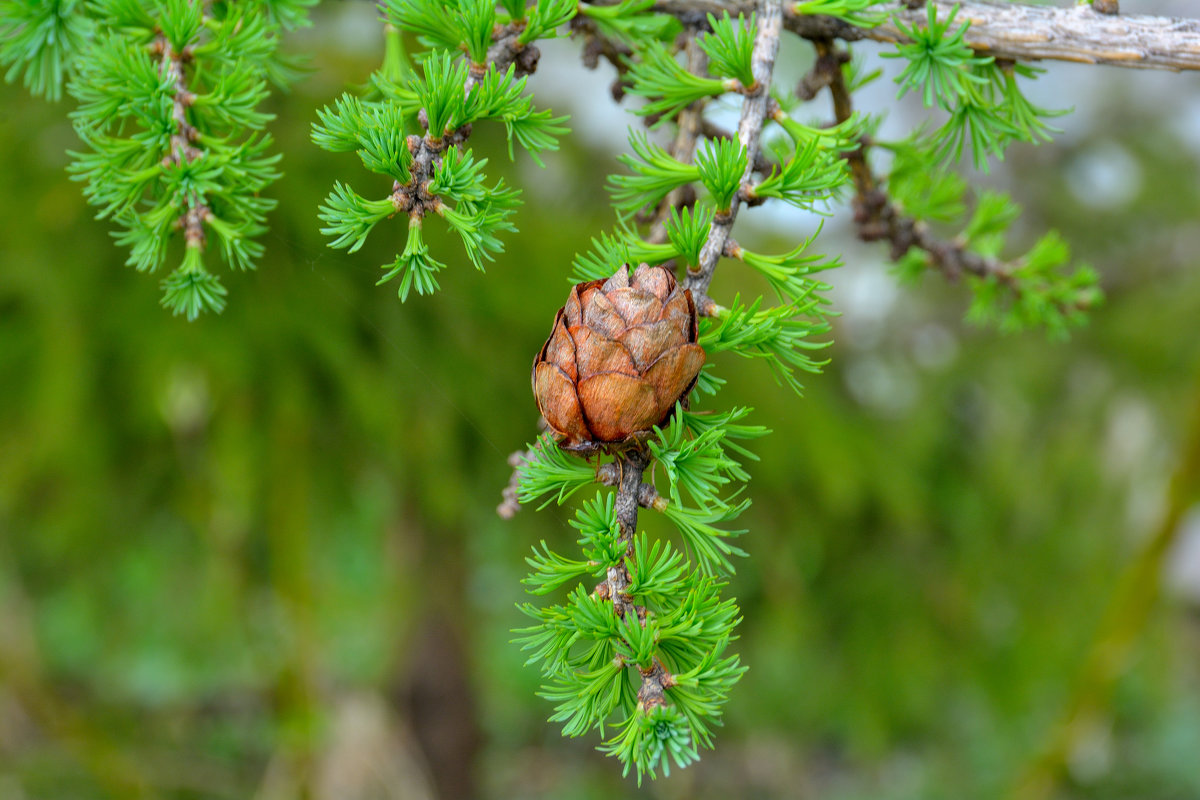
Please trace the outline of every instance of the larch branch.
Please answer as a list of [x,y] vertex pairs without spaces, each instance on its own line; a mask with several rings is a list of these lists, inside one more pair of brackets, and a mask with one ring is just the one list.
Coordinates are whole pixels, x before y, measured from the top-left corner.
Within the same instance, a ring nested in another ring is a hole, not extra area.
[[[170,152],[164,159],[164,165],[185,165],[203,156],[204,152],[192,144],[200,136],[189,120],[187,111],[194,101],[194,96],[188,89],[183,63],[191,59],[191,46],[180,52],[175,51],[165,35],[159,34],[151,46],[151,53],[160,56],[159,72],[169,80],[173,88],[172,111],[173,129],[169,137]],[[211,213],[196,191],[192,190],[187,193],[188,207],[176,221],[176,228],[184,231],[186,247],[202,250],[205,244],[204,223],[211,218]]]
[[[968,44],[983,54],[1014,61],[1050,60],[1102,64],[1134,68],[1176,70],[1200,70],[1200,20],[1144,15],[1113,15],[1102,13],[1089,6],[1057,8],[1020,4],[973,1],[929,0],[936,6],[939,19],[945,19],[956,5],[960,7],[956,22],[971,22],[965,38]],[[924,27],[926,20],[924,5],[918,9],[897,8],[888,21],[874,29],[858,28],[834,17],[796,14],[792,3],[784,12],[784,28],[808,39],[872,40],[882,42],[907,41],[895,22]],[[732,14],[753,12],[755,4],[749,0],[658,0],[653,9],[679,17],[726,10]]]
[[[925,223],[905,214],[881,186],[867,159],[867,140],[861,138],[857,147],[844,153],[855,184],[854,219],[860,240],[867,241],[887,241],[890,245],[890,258],[897,262],[914,246],[929,256],[928,266],[940,272],[950,281],[956,281],[963,273],[996,280],[1017,296],[1027,289],[1012,275],[1016,265],[972,251],[964,239],[944,240],[934,235]],[[824,85],[830,90],[837,123],[847,122],[852,114],[852,99],[840,66],[848,60],[848,54],[838,51],[829,40],[817,40],[813,42],[818,57],[811,74],[802,80],[801,86]],[[1091,298],[1081,297],[1073,305],[1061,307],[1064,312],[1086,309]]]
[[[744,187],[751,177],[759,150],[759,143],[770,100],[769,92],[780,42],[783,15],[782,0],[761,0],[756,10],[758,26],[752,56],[752,71],[755,81],[754,91],[747,90],[738,124],[737,139],[747,153],[747,164],[740,181]],[[740,199],[740,192],[733,197],[729,210],[716,213],[707,239],[701,250],[696,269],[688,271],[684,285],[693,295],[698,311],[703,315],[711,315],[714,303],[708,296],[707,291],[737,215]]]
[[[669,150],[670,154],[681,163],[689,163],[693,161],[698,138],[702,131],[706,98],[701,98],[679,112],[677,119],[677,134]],[[689,184],[671,190],[656,211],[647,240],[653,243],[662,243],[668,240],[666,225],[672,209],[678,210],[695,204],[695,193]],[[686,69],[693,74],[704,74],[708,65],[708,56],[699,45],[694,31],[688,31],[683,49],[686,57]]]
[[[618,455],[614,464],[617,471],[617,491],[615,501],[615,511],[620,530],[621,541],[626,545],[625,557],[621,563],[608,569],[606,579],[596,588],[600,595],[609,598],[620,617],[633,613],[643,626],[647,615],[646,608],[634,604],[626,591],[630,581],[627,563],[633,557],[638,511],[647,489],[654,490],[641,480],[651,460],[647,452],[638,448],[633,448]],[[639,669],[642,680],[638,693],[639,704],[643,712],[648,712],[657,706],[666,705],[665,690],[674,685],[673,677],[656,656],[650,669]]]
[[[965,38],[968,44],[982,53],[1009,60],[1054,60],[1104,64],[1137,68],[1177,70],[1200,70],[1200,20],[1181,19],[1143,15],[1111,15],[1099,12],[1088,6],[1053,8],[1012,3],[962,2],[956,22],[971,22]],[[866,33],[869,38],[879,41],[900,41],[904,37],[892,21]],[[901,9],[894,18],[908,25],[925,25],[926,11]],[[939,19],[945,18],[957,4],[946,0],[932,0],[937,6]]]

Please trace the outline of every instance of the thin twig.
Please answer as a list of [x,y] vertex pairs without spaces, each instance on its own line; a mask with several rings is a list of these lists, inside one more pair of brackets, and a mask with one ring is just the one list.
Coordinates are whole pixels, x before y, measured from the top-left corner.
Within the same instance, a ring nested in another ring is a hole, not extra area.
[[[843,154],[850,167],[855,186],[854,217],[860,239],[867,242],[886,241],[890,243],[890,259],[897,262],[914,246],[929,255],[928,266],[940,272],[951,282],[958,280],[963,273],[993,279],[1018,296],[1027,289],[1014,274],[1018,265],[972,251],[962,239],[947,240],[935,236],[925,223],[905,214],[880,185],[867,160],[868,145],[865,139],[859,141],[859,146]],[[851,97],[841,68],[845,55],[837,55],[832,41],[814,41],[818,57],[814,70],[825,72],[822,77],[806,77],[801,83],[815,85],[823,82],[829,87],[837,123],[849,120],[853,111]],[[1080,296],[1075,302],[1062,306],[1064,312],[1087,310],[1090,297]]]
[[[637,528],[638,511],[646,484],[641,480],[651,460],[649,453],[636,446],[618,455],[615,464],[618,474],[618,486],[615,501],[615,511],[620,530],[620,540],[625,546],[625,556],[620,563],[608,569],[605,581],[596,588],[601,595],[610,599],[618,615],[622,617],[632,614],[644,625],[647,612],[644,607],[633,604],[627,590],[630,580],[628,564],[633,559],[634,539]],[[639,704],[644,712],[665,704],[665,690],[675,684],[672,676],[657,657],[649,669],[638,668],[643,679],[638,692]]]
[[[661,512],[667,507],[667,500],[660,495],[652,484],[643,482],[638,490],[638,506]],[[602,485],[611,486],[618,486],[620,482],[620,469],[617,463],[611,462],[601,466],[597,472],[597,479]]]
[[[698,138],[703,129],[704,111],[707,99],[702,98],[680,111],[677,117],[677,134],[668,151],[675,159],[685,164],[692,162]],[[690,183],[671,190],[659,207],[646,238],[650,243],[661,243],[667,241],[666,223],[672,209],[678,210],[695,203],[695,192]],[[684,52],[686,57],[686,69],[695,76],[705,74],[708,64],[708,56],[697,42],[696,31],[688,30],[685,34]]]
[[[748,92],[743,104],[738,126],[737,139],[747,153],[747,164],[741,179],[743,186],[749,181],[760,146],[760,138],[770,99],[769,92],[782,29],[782,0],[761,0],[757,12],[757,30],[752,57],[752,71],[755,81],[755,91]],[[701,250],[696,270],[689,270],[684,282],[685,288],[691,291],[699,314],[710,315],[715,305],[706,293],[736,218],[741,197],[740,192],[733,197],[729,209],[715,216],[707,239]]]
[[[619,616],[638,612],[626,590],[630,580],[626,561],[632,560],[633,542],[636,531],[642,477],[650,461],[649,455],[642,449],[635,447],[617,456],[616,463],[619,473],[615,504],[615,513],[620,529],[620,542],[625,545],[626,553],[621,562],[608,569],[606,579],[608,593]],[[643,608],[639,616],[645,615]]]
[[[159,34],[151,46],[151,52],[160,55],[159,72],[169,80],[174,91],[172,101],[172,117],[173,129],[169,137],[170,153],[164,159],[164,164],[182,165],[192,162],[204,155],[204,151],[192,144],[198,137],[198,130],[189,122],[187,109],[194,103],[194,95],[188,90],[183,63],[191,58],[191,47],[185,47],[182,52],[175,51],[166,36]],[[202,202],[198,193],[192,190],[188,195],[188,207],[176,221],[177,228],[183,229],[186,247],[203,250],[206,238],[204,224],[211,216],[211,211]]]

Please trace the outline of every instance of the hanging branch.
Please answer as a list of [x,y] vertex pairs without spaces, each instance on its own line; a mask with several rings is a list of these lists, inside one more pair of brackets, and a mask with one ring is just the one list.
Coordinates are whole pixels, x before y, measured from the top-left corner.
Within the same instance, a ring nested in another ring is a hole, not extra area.
[[80,103],[71,116],[87,151],[75,155],[69,170],[86,183],[84,193],[101,218],[111,218],[120,229],[116,241],[129,247],[128,265],[149,273],[162,268],[169,261],[171,240],[181,232],[185,250],[181,262],[162,282],[164,306],[193,320],[203,311],[221,311],[226,291],[206,262],[208,249],[216,250],[233,269],[252,269],[264,249],[258,239],[266,230],[266,214],[275,203],[261,194],[278,176],[269,135],[260,132],[273,117],[257,108],[267,95],[266,78],[283,82],[285,71],[276,53],[282,24],[263,9],[249,5],[228,9],[220,16],[210,16],[206,4],[177,0],[166,4],[119,3],[93,24],[95,34],[89,58],[75,60],[69,90]]
[[[500,235],[517,231],[511,219],[520,203],[519,190],[505,186],[502,179],[488,186],[484,160],[477,160],[465,144],[478,122],[494,121],[504,124],[512,153],[514,143],[521,145],[540,166],[540,152],[556,150],[565,119],[535,108],[525,91],[526,76],[535,70],[541,53],[533,43],[538,36],[551,35],[575,13],[563,3],[544,3],[532,8],[510,3],[511,18],[500,21],[493,3],[468,3],[450,10],[436,0],[387,0],[382,5],[387,25],[415,33],[432,48],[418,76],[388,62],[370,78],[379,100],[364,100],[349,94],[318,113],[321,122],[313,127],[313,139],[318,146],[334,152],[356,151],[369,170],[392,178],[392,193],[387,197],[371,200],[338,181],[319,212],[332,246],[357,252],[378,223],[399,213],[407,220],[406,242],[377,284],[399,277],[397,294],[403,302],[413,292],[428,295],[440,289],[437,274],[447,266],[432,255],[423,230],[429,218],[439,218],[460,238],[467,260],[480,271],[505,248]],[[405,133],[419,126],[424,135]]]
[[[1010,328],[1042,323],[1054,331],[1081,320],[1081,315],[1099,300],[1093,276],[1085,267],[1068,276],[1057,270],[1066,262],[1066,247],[1055,247],[1059,241],[1049,237],[1022,258],[1007,261],[992,253],[980,252],[972,235],[964,235],[950,241],[934,235],[926,222],[904,212],[872,170],[868,158],[870,138],[861,134],[843,154],[855,182],[854,221],[862,241],[887,241],[890,245],[890,259],[905,263],[909,272],[932,269],[954,282],[966,275],[979,280],[971,286],[977,298],[971,312],[978,318],[998,318]],[[850,124],[854,110],[845,72],[851,56],[835,46],[832,40],[813,40],[817,58],[812,70],[801,80],[796,92],[802,99],[811,100],[822,88],[830,91],[836,123]],[[977,234],[984,228],[1004,229],[1015,217],[1015,208],[1002,199],[991,205],[983,205],[972,222]],[[1009,80],[1008,87],[1015,92],[1011,65],[1003,65],[999,73]],[[994,213],[994,218],[977,223],[983,213]]]
[[[725,350],[766,360],[794,387],[793,368],[814,368],[803,351],[805,335],[825,330],[824,321],[805,318],[820,301],[804,277],[812,261],[797,250],[779,257],[744,252],[728,238],[739,195],[749,204],[780,192],[805,205],[816,200],[798,187],[821,185],[823,164],[833,164],[834,139],[789,154],[788,176],[756,154],[769,106],[769,89],[781,28],[780,2],[768,0],[754,17],[687,19],[681,38],[670,33],[672,44],[687,56],[683,65],[663,43],[667,34],[647,41],[623,74],[624,87],[649,101],[635,110],[653,126],[674,122],[676,133],[667,149],[653,144],[641,132],[630,132],[634,155],[620,158],[632,173],[609,177],[622,222],[617,232],[594,241],[596,252],[576,260],[580,279],[534,367],[535,395],[562,449],[545,437],[521,455],[515,500],[561,502],[594,482],[617,489],[584,503],[571,523],[580,533],[585,560],[566,558],[543,544],[527,561],[534,570],[524,582],[540,596],[590,572],[603,579],[588,593],[579,585],[563,605],[521,607],[537,624],[519,631],[521,643],[549,680],[541,695],[557,703],[551,719],[563,723],[566,736],[614,727],[618,732],[600,746],[640,780],[695,761],[700,747],[709,747],[729,692],[744,671],[737,654],[725,654],[740,618],[734,601],[720,596],[735,557],[745,555],[731,540],[744,532],[723,528],[748,506],[738,487],[750,477],[730,454],[753,458],[736,440],[764,435],[766,429],[739,423],[750,409],[697,413],[686,410],[690,381],[711,394],[720,380],[691,371],[676,408],[652,411],[658,424],[630,449],[618,449],[614,461],[593,466],[578,463],[568,452],[582,447],[578,431],[639,404],[627,403],[616,381],[610,405],[597,405],[593,370],[599,356],[620,364],[623,347],[642,354],[641,335],[676,324],[632,309],[656,307],[648,296],[632,299],[653,284],[672,296],[675,313],[703,304],[712,264],[702,289],[676,293],[675,272],[642,266],[630,277],[626,265],[644,262],[684,269],[695,279],[706,243],[723,232],[721,247],[769,277],[790,301],[778,307],[737,302],[701,340],[709,354]],[[586,32],[585,54],[598,52],[597,37],[630,36],[659,26],[656,17],[625,7],[575,29]],[[721,135],[703,116],[709,98],[735,91],[747,104],[737,138]],[[685,546],[681,549],[637,531],[639,507],[662,513],[675,527]],[[602,334],[598,328],[611,301],[638,337],[609,341],[625,323]],[[650,464],[670,485],[662,494],[643,477]],[[637,666],[636,686],[626,691],[625,669]],[[764,175],[757,196],[746,183],[756,171]],[[685,346],[695,356],[693,327]],[[644,222],[644,235],[629,223]]]
[[[623,617],[629,614],[637,615],[639,610],[632,602],[626,590],[630,581],[627,562],[632,558],[633,538],[637,530],[637,521],[642,477],[650,461],[645,451],[636,448],[619,455],[614,463],[617,467],[618,481],[615,503],[615,514],[620,530],[618,543],[624,550],[624,556],[617,564],[608,568],[604,586],[603,593],[613,604],[618,616]],[[644,619],[645,611],[643,607],[640,614]]]
[[[160,54],[159,72],[173,89],[172,106],[172,116],[173,128],[169,137],[170,151],[163,161],[167,164],[183,167],[203,157],[206,153],[192,144],[199,138],[199,132],[188,120],[188,110],[196,97],[188,90],[183,63],[188,58],[187,49],[180,53],[173,49],[168,38],[160,33],[156,37],[150,49],[151,54]],[[175,222],[175,227],[183,229],[186,246],[190,249],[203,251],[205,243],[204,223],[212,217],[212,212],[203,202],[202,198],[194,190],[187,193],[187,210]]]

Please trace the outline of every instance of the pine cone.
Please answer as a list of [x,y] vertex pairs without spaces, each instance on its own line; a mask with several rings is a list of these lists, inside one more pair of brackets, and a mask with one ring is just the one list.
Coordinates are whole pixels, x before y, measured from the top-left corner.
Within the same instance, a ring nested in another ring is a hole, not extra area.
[[706,358],[697,342],[697,311],[690,291],[680,288],[670,270],[641,264],[631,278],[627,266],[622,266],[611,278],[574,285],[565,306],[557,312],[552,333],[534,361],[532,380],[538,407],[562,448],[588,452],[606,446],[609,450],[634,440],[668,419],[677,401],[686,399]]

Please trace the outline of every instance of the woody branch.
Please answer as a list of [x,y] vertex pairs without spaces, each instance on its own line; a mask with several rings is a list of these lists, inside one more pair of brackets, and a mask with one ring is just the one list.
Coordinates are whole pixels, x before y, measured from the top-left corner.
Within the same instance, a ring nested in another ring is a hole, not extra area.
[[[609,568],[605,580],[596,588],[599,594],[610,599],[617,613],[622,617],[632,614],[644,624],[646,609],[633,603],[627,591],[630,580],[627,562],[633,555],[633,541],[637,527],[638,510],[647,486],[642,480],[644,473],[650,462],[650,456],[638,446],[618,455],[613,465],[617,473],[617,492],[615,500],[615,511],[620,530],[620,540],[625,546],[625,557],[620,563]],[[639,702],[644,712],[666,703],[665,690],[674,684],[672,677],[656,656],[650,668],[639,668],[642,680],[638,693]]]
[[[957,6],[959,22],[971,22],[965,41],[982,54],[1002,60],[1050,60],[1111,65],[1134,68],[1174,70],[1200,70],[1200,20],[1144,15],[1109,15],[1088,6],[1057,8],[1011,3],[941,0],[930,0],[942,20]],[[925,2],[914,8],[898,7],[885,23],[873,29],[860,28],[831,17],[796,13],[793,2],[783,11],[783,27],[802,38],[851,41],[903,42],[907,40],[896,23],[923,26],[926,22]],[[657,0],[653,10],[683,18],[726,10],[733,14],[753,12],[756,5],[748,0]]]
[[[159,34],[151,45],[151,53],[160,57],[159,69],[161,74],[169,80],[173,90],[172,109],[173,129],[169,137],[170,152],[163,160],[165,165],[184,165],[201,157],[205,153],[193,144],[200,134],[188,119],[188,109],[193,103],[195,98],[188,88],[184,71],[184,62],[192,60],[191,46],[177,52],[165,35]],[[190,192],[188,198],[188,208],[176,221],[176,227],[183,230],[186,244],[188,248],[203,249],[205,242],[204,224],[211,216],[211,211],[204,205],[196,192]]]
[[[934,235],[925,223],[906,215],[881,186],[867,159],[868,141],[864,136],[857,147],[844,153],[855,184],[854,217],[859,237],[864,241],[885,241],[889,243],[891,260],[900,260],[913,246],[928,253],[930,266],[952,282],[965,273],[981,278],[993,278],[1018,295],[1025,290],[1020,281],[1013,276],[1014,264],[970,250],[963,239],[945,240]],[[803,99],[810,100],[823,88],[829,88],[836,122],[841,123],[850,119],[853,110],[851,97],[841,68],[849,59],[849,55],[836,47],[832,40],[814,40],[817,59],[812,70],[801,80],[798,92]],[[1086,307],[1087,299],[1082,299],[1073,306],[1081,310]]]
[[[762,0],[757,9],[758,26],[752,57],[753,87],[747,87],[737,130],[737,139],[747,154],[747,165],[741,179],[744,188],[750,178],[760,149],[759,141],[770,103],[769,91],[781,35],[783,14],[782,0]],[[685,288],[691,291],[699,313],[706,316],[711,315],[716,304],[706,295],[719,259],[723,254],[742,199],[740,190],[732,199],[729,210],[716,213],[707,239],[701,250],[697,267],[693,270],[689,270],[684,282]]]

